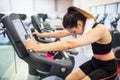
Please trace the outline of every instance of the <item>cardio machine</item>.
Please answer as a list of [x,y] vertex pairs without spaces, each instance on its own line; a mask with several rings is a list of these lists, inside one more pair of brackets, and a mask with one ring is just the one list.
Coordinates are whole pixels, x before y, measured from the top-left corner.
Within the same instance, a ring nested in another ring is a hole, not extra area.
[[40,15],[32,15],[31,18],[31,22],[36,30],[39,30],[37,31],[42,33],[43,32],[50,32],[55,30],[49,26],[44,25],[44,22],[41,17],[38,16]]
[[[43,33],[53,32],[55,30],[49,26],[44,27],[46,26],[44,25],[43,24],[40,19],[42,19],[38,17],[40,16],[36,15],[32,15],[31,18],[31,23],[33,24],[33,28],[37,30],[38,32]],[[61,40],[58,38],[51,38],[53,39],[48,38],[36,38],[37,41],[40,41],[43,39],[43,40],[47,40],[49,42],[53,42]],[[46,41],[42,41],[45,43],[46,43]],[[41,40],[39,40],[39,39],[40,39]]]
[[[68,56],[68,54],[66,52],[62,51],[56,51],[56,53],[62,56],[62,58],[58,58],[56,57],[53,59],[48,58],[46,57],[46,53],[38,52],[37,53],[29,50],[26,50],[25,45],[24,47],[24,43],[25,39],[29,37],[29,38],[33,38],[33,37],[29,35],[29,34],[24,27],[24,26],[18,14],[14,13],[13,13],[9,15],[4,17],[4,18],[1,19],[2,23],[6,29],[6,32],[18,56],[20,58],[26,62],[28,64],[29,68],[29,75],[36,76],[40,76],[39,80],[41,80],[46,77],[53,75],[57,76],[63,79],[72,71],[74,65],[73,62],[75,60],[71,60],[70,56]],[[33,80],[35,79],[30,79]]]
[[99,23],[104,24],[106,19],[108,15],[109,14],[104,14],[104,15],[100,21],[99,22]]
[[120,19],[120,15],[119,13],[117,17],[113,17],[113,21],[110,22],[112,23],[110,23],[112,28],[110,32],[113,40],[112,42],[112,46],[115,50],[116,47],[120,47],[120,41],[119,43],[120,39],[120,32],[117,27],[119,19]]

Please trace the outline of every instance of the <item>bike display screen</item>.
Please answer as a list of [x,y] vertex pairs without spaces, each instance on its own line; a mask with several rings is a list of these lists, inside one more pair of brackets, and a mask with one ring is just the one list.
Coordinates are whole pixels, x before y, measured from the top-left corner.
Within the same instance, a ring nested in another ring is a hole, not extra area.
[[24,43],[26,39],[25,40],[25,35],[27,35],[27,31],[25,30],[24,26],[20,20],[21,19],[14,19],[13,21],[12,19],[13,25],[14,25],[17,32],[20,37],[21,40],[23,44],[24,44]]

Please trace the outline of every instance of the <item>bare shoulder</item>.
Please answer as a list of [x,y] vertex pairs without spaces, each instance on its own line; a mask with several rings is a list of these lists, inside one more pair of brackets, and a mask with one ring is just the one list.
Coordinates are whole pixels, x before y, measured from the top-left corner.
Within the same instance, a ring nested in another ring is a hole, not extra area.
[[98,26],[97,24],[95,28],[107,29],[107,26],[106,26],[102,24],[98,24]]
[[104,32],[105,32],[109,31],[107,27],[108,26],[106,26],[102,24],[98,24],[97,26],[96,24],[96,27],[92,29],[94,30],[101,33]]
[[89,37],[93,37],[94,35],[94,39],[93,42],[95,42],[100,40],[104,37],[102,36],[108,35],[108,30],[105,25],[101,24],[99,24],[94,27],[96,28],[92,28],[85,36]]
[[108,27],[102,24],[98,24],[96,27],[97,30],[101,36],[101,39],[97,42],[104,43],[102,44],[107,43],[111,41],[111,36],[108,28],[106,28]]
[[106,26],[102,24],[98,24],[98,26],[97,24],[95,28],[106,28]]

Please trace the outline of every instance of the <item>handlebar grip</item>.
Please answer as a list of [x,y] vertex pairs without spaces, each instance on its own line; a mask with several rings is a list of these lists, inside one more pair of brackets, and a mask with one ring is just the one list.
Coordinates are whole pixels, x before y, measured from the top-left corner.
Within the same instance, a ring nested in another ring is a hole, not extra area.
[[34,28],[31,28],[31,31],[32,33],[36,31],[35,30]]
[[[36,31],[35,30],[34,28],[31,28],[31,31],[32,33]],[[38,37],[35,35],[34,36],[37,40]]]
[[[28,34],[26,35],[25,36],[26,41],[28,38],[31,38],[29,34]],[[31,50],[26,50],[29,52],[34,52]]]
[[25,34],[25,39],[31,38],[29,34],[27,34],[26,36]]

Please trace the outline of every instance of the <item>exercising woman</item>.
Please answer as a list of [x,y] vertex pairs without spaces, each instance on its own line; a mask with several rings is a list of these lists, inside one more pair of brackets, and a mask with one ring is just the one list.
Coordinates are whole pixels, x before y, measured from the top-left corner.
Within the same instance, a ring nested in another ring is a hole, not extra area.
[[64,37],[70,35],[81,35],[81,36],[74,39],[66,40],[45,44],[39,44],[34,41],[30,39],[27,39],[25,42],[26,48],[30,50],[38,52],[55,51],[61,51],[66,50],[83,46],[89,44],[91,44],[93,52],[93,57],[88,61],[83,64],[78,68],[70,73],[65,79],[66,80],[114,80],[117,74],[117,65],[113,51],[111,49],[111,43],[112,39],[108,29],[104,25],[96,23],[94,17],[85,11],[73,6],[72,6],[68,8],[68,10],[63,19],[63,27],[65,28],[64,30],[48,33],[40,33],[36,32],[32,33],[32,35],[36,35],[40,37],[56,37],[54,38],[60,37]]

